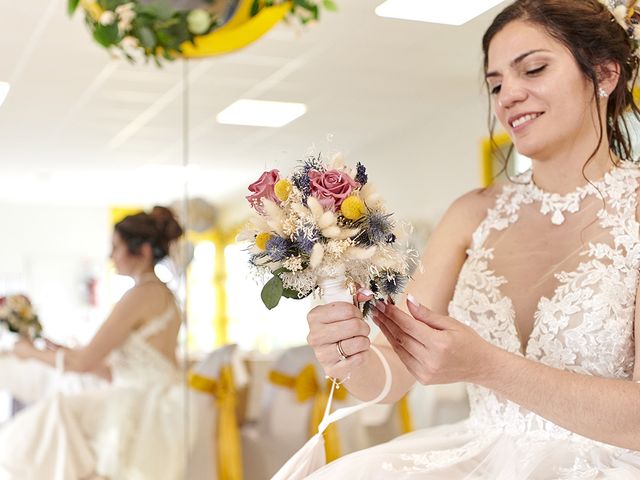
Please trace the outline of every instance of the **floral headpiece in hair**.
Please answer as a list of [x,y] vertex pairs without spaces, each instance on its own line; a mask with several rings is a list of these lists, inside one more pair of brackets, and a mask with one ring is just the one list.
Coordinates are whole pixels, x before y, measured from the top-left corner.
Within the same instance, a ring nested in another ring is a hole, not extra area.
[[640,58],[640,6],[637,7],[638,0],[599,0],[611,13],[615,20],[625,31],[631,40],[633,48],[633,55]]

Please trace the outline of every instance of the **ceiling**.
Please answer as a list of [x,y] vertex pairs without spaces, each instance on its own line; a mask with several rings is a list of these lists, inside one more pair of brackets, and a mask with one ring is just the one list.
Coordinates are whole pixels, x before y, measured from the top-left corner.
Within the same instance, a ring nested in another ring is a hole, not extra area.
[[[160,68],[114,60],[92,41],[79,13],[70,19],[66,14],[66,0],[0,1],[0,78],[13,86],[0,112],[0,202],[92,205],[167,202],[184,194],[203,196],[216,203],[232,205],[241,200],[247,185],[265,168],[288,169],[311,148],[327,153],[345,151],[349,162],[363,161],[381,190],[410,216],[440,212],[453,196],[479,184],[477,145],[486,130],[486,100],[482,90],[480,38],[496,9],[459,28],[376,17],[372,10],[383,0],[339,0],[339,12],[323,14],[322,21],[303,31],[281,24],[262,39],[238,53],[186,63],[179,61]],[[305,102],[308,114],[279,129],[222,125],[215,122],[215,115],[239,98]],[[186,104],[182,86],[185,78],[188,86]],[[415,189],[421,197],[405,195]]]

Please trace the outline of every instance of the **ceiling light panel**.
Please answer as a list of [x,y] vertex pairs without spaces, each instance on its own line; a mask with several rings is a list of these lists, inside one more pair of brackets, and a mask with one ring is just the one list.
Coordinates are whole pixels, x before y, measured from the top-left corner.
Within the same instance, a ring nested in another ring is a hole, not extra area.
[[216,118],[218,122],[224,124],[253,126],[272,127],[281,127],[293,121],[306,113],[306,105],[299,103],[280,102],[257,100],[242,99],[235,102],[218,114]]
[[501,3],[505,0],[457,0],[454,2],[443,0],[387,0],[376,8],[375,12],[378,16],[390,18],[409,20],[451,25],[461,25],[469,21]]

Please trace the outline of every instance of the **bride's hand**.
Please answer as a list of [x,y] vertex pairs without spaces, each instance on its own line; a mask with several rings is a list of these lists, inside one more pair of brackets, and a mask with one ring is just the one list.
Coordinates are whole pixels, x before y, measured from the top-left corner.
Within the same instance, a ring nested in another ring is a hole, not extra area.
[[[325,305],[318,306],[311,310],[307,316],[309,326],[308,343],[313,349],[316,357],[327,375],[341,380],[348,376],[354,366],[359,365],[370,346],[369,334],[370,328],[362,318],[360,310],[354,305],[344,302],[335,302]],[[370,300],[373,296],[367,291],[363,291],[356,296],[359,302]],[[346,358],[341,358],[338,343],[344,354]]]
[[393,305],[379,302],[373,318],[376,323],[404,364],[421,384],[442,384],[463,381],[475,381],[484,373],[489,355],[494,347],[479,336],[474,330],[458,321],[447,316],[438,314],[421,305],[417,305],[407,300],[410,315]]
[[32,357],[32,354],[35,348],[31,342],[26,339],[22,338],[16,342],[13,347],[12,351],[14,355],[21,359],[27,359]]

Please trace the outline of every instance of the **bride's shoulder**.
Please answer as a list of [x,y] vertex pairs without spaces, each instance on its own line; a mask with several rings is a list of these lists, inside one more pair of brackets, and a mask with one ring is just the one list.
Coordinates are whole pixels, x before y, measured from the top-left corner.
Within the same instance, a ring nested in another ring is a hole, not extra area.
[[487,187],[474,189],[458,197],[450,206],[447,213],[448,215],[461,216],[468,218],[472,223],[474,220],[481,221],[486,215],[488,210],[494,206],[497,198],[503,190],[505,183],[496,183]]

